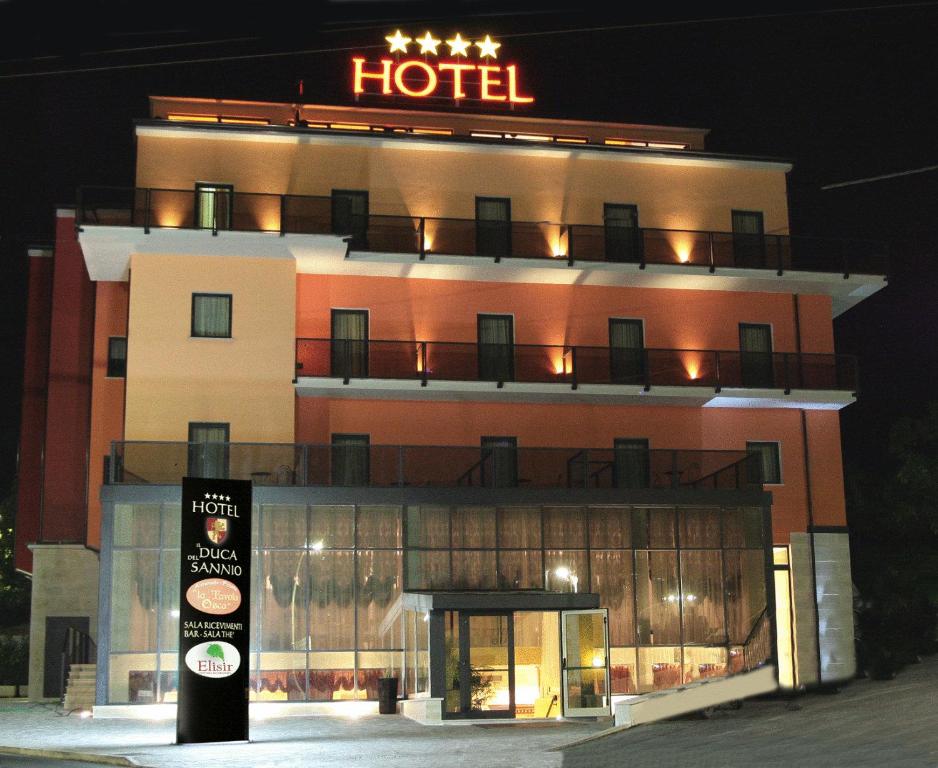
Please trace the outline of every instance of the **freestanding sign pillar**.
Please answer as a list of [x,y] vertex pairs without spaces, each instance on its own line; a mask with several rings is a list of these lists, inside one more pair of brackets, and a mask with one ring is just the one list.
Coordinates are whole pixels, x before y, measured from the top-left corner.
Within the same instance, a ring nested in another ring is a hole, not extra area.
[[252,486],[249,481],[216,479],[184,478],[182,484],[181,550],[177,733],[177,744],[248,740],[250,589]]

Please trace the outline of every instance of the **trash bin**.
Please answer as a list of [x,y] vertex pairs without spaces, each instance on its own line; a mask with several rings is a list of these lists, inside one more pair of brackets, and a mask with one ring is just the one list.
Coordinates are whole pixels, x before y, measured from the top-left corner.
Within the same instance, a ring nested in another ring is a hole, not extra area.
[[384,677],[378,679],[378,688],[379,710],[379,714],[397,714],[397,706],[398,677]]

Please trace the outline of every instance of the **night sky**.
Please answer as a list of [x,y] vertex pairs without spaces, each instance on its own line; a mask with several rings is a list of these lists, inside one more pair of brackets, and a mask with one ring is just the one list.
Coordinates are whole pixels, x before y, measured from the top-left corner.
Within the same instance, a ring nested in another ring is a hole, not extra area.
[[[689,16],[664,6],[612,16],[595,13],[588,3],[544,5],[536,12],[520,12],[515,4],[447,3],[445,8],[466,13],[460,18],[438,19],[428,4],[310,3],[302,13],[267,2],[244,17],[218,4],[194,13],[190,6],[102,3],[18,4],[0,0],[0,353],[0,491],[14,475],[22,375],[25,246],[51,240],[55,203],[73,203],[77,185],[133,185],[133,118],[146,117],[148,94],[293,101],[297,79],[305,80],[305,102],[349,104],[349,49],[366,50],[399,26],[406,32],[491,34],[523,68],[525,81],[538,99],[530,115],[709,127],[709,150],[789,158],[795,166],[788,180],[793,234],[862,237],[890,240],[894,256],[889,287],[836,320],[837,350],[860,355],[861,401],[842,412],[846,455],[851,465],[871,467],[882,461],[888,426],[898,415],[921,413],[933,392],[938,352],[933,326],[938,310],[935,252],[938,241],[938,171],[823,192],[822,185],[938,164],[936,110],[938,3],[838,11],[832,4],[821,14],[768,3],[758,8],[709,3]],[[254,57],[211,62],[197,60],[231,56]]]

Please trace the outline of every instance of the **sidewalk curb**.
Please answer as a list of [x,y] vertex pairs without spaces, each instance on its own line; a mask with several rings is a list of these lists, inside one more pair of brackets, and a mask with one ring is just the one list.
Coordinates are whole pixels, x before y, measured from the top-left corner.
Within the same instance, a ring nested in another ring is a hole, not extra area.
[[66,750],[55,750],[6,746],[0,745],[0,755],[4,754],[17,756],[63,760],[93,764],[119,766],[126,768],[139,768],[139,764],[130,758],[116,755],[106,755]]

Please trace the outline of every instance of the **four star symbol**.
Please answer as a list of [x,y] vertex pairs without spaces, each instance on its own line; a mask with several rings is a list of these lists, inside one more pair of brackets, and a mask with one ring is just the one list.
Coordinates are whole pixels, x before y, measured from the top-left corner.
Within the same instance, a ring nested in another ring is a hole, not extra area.
[[480,57],[488,57],[497,58],[497,49],[502,45],[493,41],[489,35],[486,35],[484,40],[476,42],[475,44],[480,50]]
[[[400,52],[401,53],[408,54],[408,45],[412,42],[420,45],[420,54],[428,54],[439,55],[437,48],[444,41],[434,38],[430,32],[426,31],[423,37],[413,39],[404,35],[398,28],[393,34],[385,37],[389,45],[390,53]],[[445,41],[449,47],[451,56],[469,56],[469,48],[473,45],[478,48],[480,58],[497,58],[497,51],[502,45],[492,40],[491,35],[486,35],[484,39],[474,43],[470,40],[464,39],[457,32],[454,37]]]
[[205,493],[205,499],[213,499],[222,501],[226,501],[231,502],[231,497],[223,494],[213,494]]
[[393,53],[398,51],[400,52],[407,53],[407,46],[412,40],[412,39],[403,35],[399,29],[397,29],[394,35],[384,37],[390,45],[390,52]]
[[442,41],[439,39],[434,39],[428,30],[422,38],[416,38],[415,40],[420,46],[420,54],[432,53],[433,55],[437,55],[437,48]]

